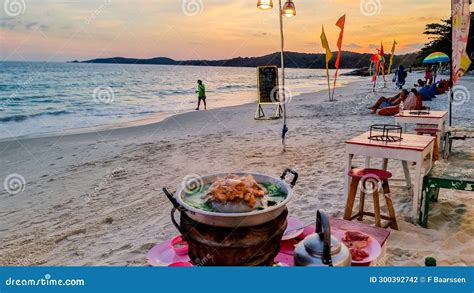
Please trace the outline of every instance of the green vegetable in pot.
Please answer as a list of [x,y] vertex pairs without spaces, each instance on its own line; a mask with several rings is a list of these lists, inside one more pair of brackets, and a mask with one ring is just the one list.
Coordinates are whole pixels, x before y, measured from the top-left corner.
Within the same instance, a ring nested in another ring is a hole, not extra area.
[[260,185],[263,185],[266,189],[270,197],[286,197],[287,194],[282,190],[282,188],[275,184],[267,183],[263,183]]

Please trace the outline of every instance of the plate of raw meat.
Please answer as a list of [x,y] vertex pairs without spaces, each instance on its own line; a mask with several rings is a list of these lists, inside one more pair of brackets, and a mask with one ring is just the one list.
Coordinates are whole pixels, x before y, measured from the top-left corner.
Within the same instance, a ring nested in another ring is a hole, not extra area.
[[371,236],[361,232],[352,230],[346,231],[338,231],[334,234],[348,247],[351,253],[352,257],[352,265],[370,265],[370,263],[379,257],[381,253],[381,247],[379,243],[376,239]]

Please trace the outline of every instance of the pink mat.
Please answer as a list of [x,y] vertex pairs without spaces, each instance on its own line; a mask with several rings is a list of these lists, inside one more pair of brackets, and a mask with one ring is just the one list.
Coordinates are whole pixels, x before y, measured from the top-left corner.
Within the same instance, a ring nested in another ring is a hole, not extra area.
[[185,255],[176,255],[170,244],[171,240],[167,240],[156,245],[148,252],[146,256],[148,264],[151,266],[167,266],[172,263],[177,262],[186,262],[190,261],[189,256]]
[[[171,240],[167,240],[156,245],[148,252],[146,256],[148,264],[151,266],[166,266],[175,262],[187,262],[191,259],[186,255],[182,256],[180,255],[176,255],[170,244]],[[331,218],[332,234],[337,234],[349,230],[355,230],[363,232],[373,237],[383,246],[386,240],[390,234],[390,230],[374,227],[354,222],[349,222],[344,220]],[[294,265],[293,259],[294,247],[303,238],[315,232],[315,225],[307,226],[301,235],[295,239],[286,240],[281,242],[281,246],[279,254],[276,256],[275,261],[292,266]]]

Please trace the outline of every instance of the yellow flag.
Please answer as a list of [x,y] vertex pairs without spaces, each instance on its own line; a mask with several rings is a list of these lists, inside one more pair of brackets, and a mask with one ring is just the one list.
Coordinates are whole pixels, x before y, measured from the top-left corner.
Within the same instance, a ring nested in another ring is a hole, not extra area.
[[462,56],[461,54],[459,68],[454,75],[458,78],[462,77],[467,71],[470,66],[471,62],[471,61],[469,57],[465,52]]
[[328,85],[328,89],[329,101],[332,101],[331,96],[330,91],[331,93],[330,86],[330,80],[328,68],[328,64],[332,57],[332,53],[329,47],[328,43],[324,30],[324,26],[322,26],[322,33],[320,38],[321,38],[322,45],[326,50],[326,72]]
[[391,70],[393,62],[395,49],[397,42],[394,40],[391,51],[391,54],[389,64],[388,74],[392,73],[391,72]]
[[322,28],[321,40],[323,48],[325,48],[326,52],[326,66],[327,68],[328,64],[332,57],[332,53],[329,47],[328,41],[325,34],[324,29],[324,25]]

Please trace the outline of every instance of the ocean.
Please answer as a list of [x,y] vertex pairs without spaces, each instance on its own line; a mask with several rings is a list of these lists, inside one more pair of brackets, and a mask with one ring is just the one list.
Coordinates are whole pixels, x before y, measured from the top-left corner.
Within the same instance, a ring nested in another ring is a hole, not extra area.
[[[248,68],[147,65],[98,64],[28,62],[0,62],[0,139],[27,136],[54,134],[67,130],[111,125],[144,119],[166,113],[180,113],[193,110],[196,106],[196,79],[202,79],[206,86],[208,109],[242,104],[255,101],[257,96],[256,68]],[[286,69],[286,84],[292,96],[317,91],[328,87],[324,69]],[[341,75],[337,84],[342,85],[361,78]],[[339,70],[343,73],[350,70]]]

